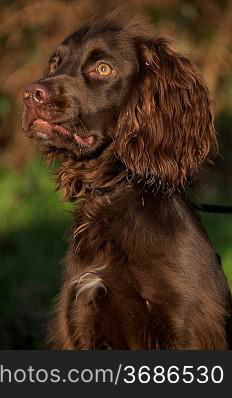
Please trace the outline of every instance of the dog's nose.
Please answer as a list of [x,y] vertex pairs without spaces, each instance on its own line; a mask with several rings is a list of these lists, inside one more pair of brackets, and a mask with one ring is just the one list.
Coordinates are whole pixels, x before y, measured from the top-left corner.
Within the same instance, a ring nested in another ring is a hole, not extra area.
[[40,83],[33,83],[31,84],[25,88],[23,96],[24,101],[28,104],[33,103],[34,103],[34,105],[38,104],[42,104],[47,101],[50,95],[49,90],[49,89]]

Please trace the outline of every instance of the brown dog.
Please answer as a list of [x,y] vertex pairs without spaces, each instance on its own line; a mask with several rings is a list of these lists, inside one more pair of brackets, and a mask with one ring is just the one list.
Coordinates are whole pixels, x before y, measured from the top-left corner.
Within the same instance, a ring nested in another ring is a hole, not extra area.
[[154,35],[150,29],[134,21],[124,23],[112,16],[101,21],[97,20],[87,24],[64,40],[50,59],[48,69],[43,78],[27,87],[24,93],[23,127],[29,136],[36,139],[43,153],[61,154],[62,164],[58,172],[58,185],[65,190],[67,199],[74,201],[81,197],[70,236],[63,286],[57,309],[57,316],[50,333],[53,347],[60,349],[208,349],[229,349],[231,342],[231,297],[226,280],[207,236],[186,198],[185,189],[209,153],[218,149],[208,91],[197,70],[187,58],[171,50],[165,38]]

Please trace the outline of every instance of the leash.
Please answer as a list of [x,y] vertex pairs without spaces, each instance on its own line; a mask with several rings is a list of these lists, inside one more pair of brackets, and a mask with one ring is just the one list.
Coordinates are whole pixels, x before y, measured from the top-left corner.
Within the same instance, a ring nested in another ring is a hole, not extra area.
[[[198,211],[199,211],[216,214],[232,214],[232,206],[226,205],[205,204],[203,203],[193,203],[194,208]],[[220,257],[220,255],[216,253],[216,255],[218,259],[219,264],[222,265],[221,255]]]
[[228,205],[219,205],[211,204],[197,203],[193,203],[195,209],[199,211],[210,213],[227,214],[232,214],[232,206]]

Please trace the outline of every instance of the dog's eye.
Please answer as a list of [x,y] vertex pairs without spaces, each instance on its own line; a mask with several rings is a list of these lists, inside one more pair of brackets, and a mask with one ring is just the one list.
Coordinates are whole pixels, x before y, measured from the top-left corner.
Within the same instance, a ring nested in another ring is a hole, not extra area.
[[102,76],[108,76],[112,73],[112,69],[110,65],[105,63],[101,63],[97,66],[96,71],[96,72]]

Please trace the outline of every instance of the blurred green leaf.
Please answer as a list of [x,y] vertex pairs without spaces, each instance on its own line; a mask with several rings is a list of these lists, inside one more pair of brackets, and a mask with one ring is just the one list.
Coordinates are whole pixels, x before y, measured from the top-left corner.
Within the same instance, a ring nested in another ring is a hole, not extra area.
[[0,117],[4,118],[6,116],[11,112],[12,108],[11,102],[9,98],[5,96],[1,95],[0,96]]

